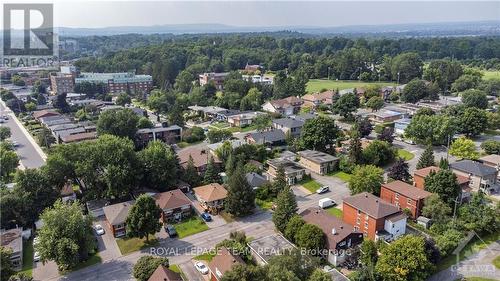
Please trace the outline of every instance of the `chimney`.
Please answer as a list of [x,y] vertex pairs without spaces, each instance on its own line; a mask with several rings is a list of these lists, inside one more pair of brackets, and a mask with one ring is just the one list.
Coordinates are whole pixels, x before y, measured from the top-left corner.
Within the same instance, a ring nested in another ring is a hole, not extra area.
[[336,229],[334,228],[332,228],[332,235],[336,235],[337,233]]

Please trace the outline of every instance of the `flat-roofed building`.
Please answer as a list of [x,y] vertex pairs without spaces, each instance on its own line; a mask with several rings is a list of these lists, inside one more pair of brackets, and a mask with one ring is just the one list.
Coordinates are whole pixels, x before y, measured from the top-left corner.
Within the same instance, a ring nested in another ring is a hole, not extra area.
[[299,165],[295,162],[287,159],[281,158],[277,158],[273,159],[267,160],[269,166],[267,174],[269,180],[273,180],[276,178],[279,167],[284,167],[286,180],[289,185],[292,185],[302,180],[302,179],[305,174],[305,169]]
[[1,246],[10,249],[12,252],[10,259],[12,265],[12,269],[16,271],[22,270],[23,264],[23,246],[22,229],[21,227],[15,228],[8,230],[0,230],[0,242]]
[[300,157],[299,164],[311,171],[318,174],[323,175],[335,170],[338,166],[339,158],[323,152],[311,150],[305,150],[297,152]]

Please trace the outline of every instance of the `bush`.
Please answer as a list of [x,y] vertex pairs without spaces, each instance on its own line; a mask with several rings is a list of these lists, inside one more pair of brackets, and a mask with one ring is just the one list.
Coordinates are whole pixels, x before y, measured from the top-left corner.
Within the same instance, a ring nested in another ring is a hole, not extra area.
[[192,143],[204,140],[205,138],[205,133],[203,129],[195,126],[195,127],[188,129],[183,131],[183,140],[189,143]]
[[488,141],[484,141],[481,145],[481,148],[488,154],[500,154],[500,141],[490,140],[486,140]]
[[269,199],[270,195],[270,183],[266,183],[256,190],[255,195],[256,198],[261,200],[265,200]]
[[355,163],[354,165],[346,156],[342,155],[340,158],[339,163],[339,169],[343,172],[350,174],[352,174],[353,171],[355,167]]
[[142,281],[147,281],[153,273],[158,267],[159,265],[163,265],[167,267],[169,266],[168,259],[166,258],[160,258],[152,256],[142,256],[137,262],[134,266],[133,269],[133,275],[137,280]]

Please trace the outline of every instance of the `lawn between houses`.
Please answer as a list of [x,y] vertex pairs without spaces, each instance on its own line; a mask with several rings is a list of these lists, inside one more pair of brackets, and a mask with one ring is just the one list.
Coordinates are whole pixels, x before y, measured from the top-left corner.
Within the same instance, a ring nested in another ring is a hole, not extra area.
[[314,180],[312,179],[305,179],[301,181],[297,184],[301,185],[312,193],[315,193],[317,189],[319,189],[322,185]]
[[345,182],[349,182],[350,178],[351,180],[352,175],[344,172],[342,171],[337,171],[329,173],[328,172],[328,176],[333,176],[338,178]]
[[147,244],[145,238],[140,239],[140,238],[135,237],[131,238],[120,238],[116,239],[116,242],[119,248],[122,255],[126,255],[133,252],[138,251],[145,248],[157,245],[159,243],[158,242],[157,238],[153,235],[149,235],[149,241]]
[[176,230],[177,234],[178,234],[178,238],[182,238],[201,232],[209,229],[209,228],[206,223],[201,220],[198,216],[193,216],[189,218],[182,221],[178,223],[172,224]]

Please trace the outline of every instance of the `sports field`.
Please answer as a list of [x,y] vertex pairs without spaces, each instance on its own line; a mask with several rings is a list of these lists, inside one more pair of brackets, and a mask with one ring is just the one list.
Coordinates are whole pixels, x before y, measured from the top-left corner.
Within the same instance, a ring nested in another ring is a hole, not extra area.
[[395,83],[381,82],[367,82],[347,80],[342,80],[336,81],[338,80],[315,79],[310,79],[307,85],[306,91],[309,93],[318,92],[323,89],[334,90],[338,88],[340,90],[359,87],[363,87],[369,85],[379,85],[383,86],[392,85],[396,85]]
[[500,71],[499,71],[486,70],[482,72],[484,73],[483,79],[488,80],[495,79],[499,79],[500,81]]

